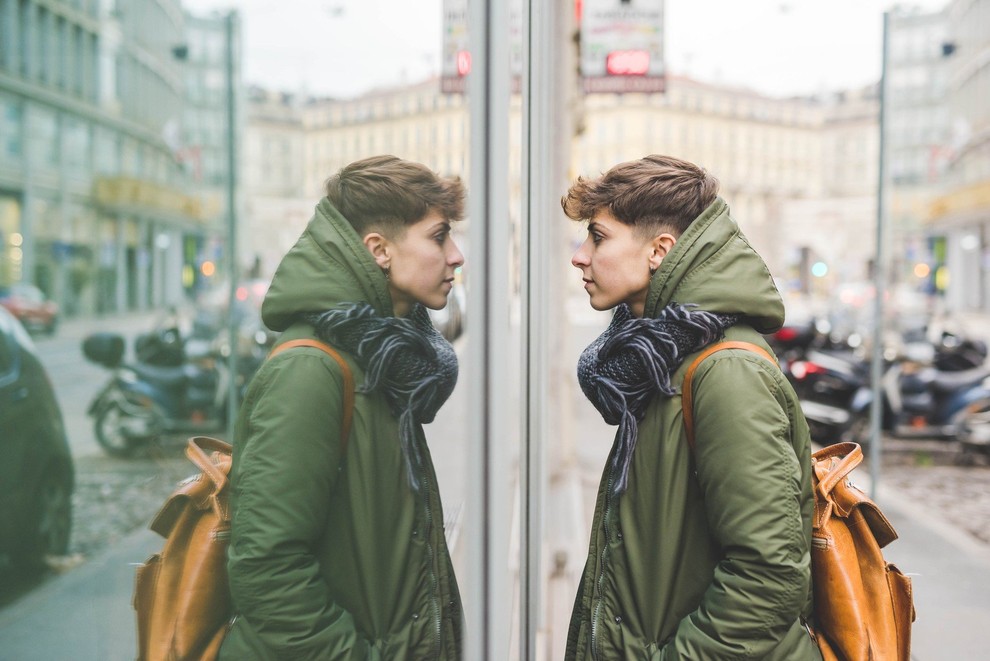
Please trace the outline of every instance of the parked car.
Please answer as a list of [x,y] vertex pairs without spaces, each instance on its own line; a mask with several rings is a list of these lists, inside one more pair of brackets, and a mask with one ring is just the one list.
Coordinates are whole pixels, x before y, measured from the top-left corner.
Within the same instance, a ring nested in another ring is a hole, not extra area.
[[0,555],[7,555],[15,564],[23,566],[40,565],[47,555],[64,555],[68,549],[71,526],[71,498],[74,485],[74,469],[67,441],[61,412],[54,395],[51,383],[39,359],[32,341],[21,324],[5,309],[0,307],[0,443]]
[[57,304],[47,299],[39,288],[30,284],[21,282],[0,288],[0,304],[12,313],[31,332],[43,332],[50,335],[54,333],[57,327],[59,316],[59,310]]

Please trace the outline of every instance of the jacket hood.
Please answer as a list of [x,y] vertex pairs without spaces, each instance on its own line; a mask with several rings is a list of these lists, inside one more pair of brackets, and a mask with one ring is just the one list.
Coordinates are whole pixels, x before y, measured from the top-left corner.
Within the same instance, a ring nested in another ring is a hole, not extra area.
[[782,326],[784,318],[783,302],[764,261],[751,246],[731,216],[729,206],[720,196],[696,218],[665,257],[651,280],[644,312],[644,316],[655,317],[671,302],[697,305],[699,309],[717,313],[743,315],[743,321],[762,333],[773,333]]
[[300,237],[278,266],[262,305],[262,317],[265,324],[274,331],[285,331],[302,313],[327,311],[341,302],[364,302],[372,305],[380,316],[393,316],[392,304],[385,276],[352,226],[335,208],[326,197],[316,205],[314,215]]

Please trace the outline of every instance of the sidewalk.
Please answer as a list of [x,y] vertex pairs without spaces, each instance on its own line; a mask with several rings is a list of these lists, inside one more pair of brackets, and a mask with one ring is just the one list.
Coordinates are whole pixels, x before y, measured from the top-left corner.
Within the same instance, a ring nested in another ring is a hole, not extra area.
[[162,539],[145,528],[128,536],[115,547],[92,559],[79,568],[53,578],[30,594],[0,611],[0,661],[122,661],[134,659],[136,654],[136,623],[131,601],[135,563],[142,562],[162,545]]
[[[894,489],[880,484],[877,501],[900,536],[885,549],[885,558],[911,577],[917,616],[913,627],[912,658],[921,661],[974,661],[987,659],[986,628],[990,618],[990,548],[943,521],[939,515],[921,503],[911,501]],[[860,468],[853,473],[855,483],[866,484],[865,470]]]

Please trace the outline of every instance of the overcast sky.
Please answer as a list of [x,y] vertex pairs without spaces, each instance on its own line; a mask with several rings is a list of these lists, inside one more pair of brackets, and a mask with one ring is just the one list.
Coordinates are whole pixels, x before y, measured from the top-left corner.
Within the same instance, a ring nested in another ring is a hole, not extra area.
[[[666,0],[667,71],[715,82],[745,86],[773,95],[804,94],[869,84],[879,78],[882,23],[882,12],[895,3],[884,0]],[[244,20],[245,55],[244,68],[246,81],[281,90],[342,97],[354,96],[374,87],[421,79],[439,73],[442,32],[442,0],[184,0],[185,7],[200,13],[214,9],[239,8]],[[948,0],[917,0],[911,3],[929,12],[944,7]]]

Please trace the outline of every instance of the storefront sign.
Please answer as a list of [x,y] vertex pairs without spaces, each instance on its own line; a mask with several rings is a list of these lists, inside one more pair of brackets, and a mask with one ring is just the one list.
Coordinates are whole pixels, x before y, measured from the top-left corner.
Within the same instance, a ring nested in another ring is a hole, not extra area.
[[621,93],[626,92],[654,93],[663,91],[665,87],[664,44],[664,0],[583,0],[581,12],[581,72],[585,92]]

